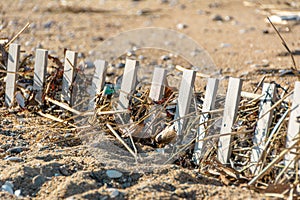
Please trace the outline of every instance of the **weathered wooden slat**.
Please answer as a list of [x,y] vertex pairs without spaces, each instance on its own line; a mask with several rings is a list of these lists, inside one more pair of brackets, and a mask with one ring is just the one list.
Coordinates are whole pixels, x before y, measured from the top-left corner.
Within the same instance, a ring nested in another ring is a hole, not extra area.
[[[296,82],[295,83],[294,94],[293,94],[291,111],[289,120],[287,133],[286,148],[288,148],[292,146],[297,142],[299,141],[299,139],[295,140],[294,139],[298,137],[299,137],[300,133],[300,89],[300,82],[298,81]],[[284,160],[285,164],[287,164],[292,160],[295,158],[296,154],[291,153],[287,153],[285,156]],[[292,149],[291,152],[296,152],[296,149]],[[294,164],[290,165],[293,166],[293,165]]]
[[[163,68],[156,67],[154,70],[152,80],[149,96],[152,100],[157,101],[161,100],[163,97],[165,89],[167,70]],[[143,138],[147,138],[152,137],[156,133],[162,129],[161,124],[162,123],[156,123],[159,121],[164,119],[161,119],[159,105],[153,105],[150,112],[152,113],[145,121],[145,125],[139,136],[139,137]]]
[[274,102],[276,89],[276,85],[274,84],[264,83],[263,86],[262,92],[263,96],[260,101],[259,118],[257,122],[257,125],[254,133],[253,144],[252,152],[251,157],[251,163],[252,163],[256,164],[249,169],[253,172],[251,173],[257,174],[260,172],[261,166],[257,165],[262,155],[263,150],[264,150],[266,139],[273,116],[273,110],[269,111],[272,106]]
[[136,86],[137,81],[137,77],[138,61],[129,59],[126,59],[125,67],[123,75],[118,103],[117,109],[120,110],[127,109],[129,105],[129,95],[132,93]]
[[153,75],[151,87],[150,91],[149,96],[152,100],[157,101],[161,99],[163,97],[164,93],[166,80],[167,70],[163,68],[156,67],[154,70]]
[[[180,86],[176,111],[175,119],[181,118],[188,114],[190,112],[192,95],[193,95],[193,91],[196,74],[196,72],[192,70],[184,70]],[[177,121],[175,126],[178,134],[182,139],[183,133],[184,129],[185,130],[188,119],[181,119]]]
[[97,94],[98,94],[103,90],[105,83],[107,68],[107,62],[103,60],[97,60],[94,62],[95,68],[95,70],[92,82],[91,90],[90,93],[91,101],[89,104],[89,110],[94,109],[94,99],[96,95]]
[[[229,81],[228,88],[226,96],[224,110],[221,129],[219,134],[231,133],[232,131],[232,126],[233,126],[236,119],[239,104],[242,85],[242,80],[238,78],[230,78]],[[227,135],[219,138],[218,145],[217,156],[219,160],[222,164],[227,164],[231,155],[231,135]]]
[[5,98],[5,102],[6,106],[10,107],[13,103],[16,90],[16,84],[17,78],[18,76],[16,72],[18,71],[19,64],[20,50],[20,46],[21,45],[12,43],[9,47],[8,61],[7,66],[7,74],[6,81]]
[[48,63],[48,51],[43,49],[37,49],[36,52],[35,58],[34,73],[34,77],[33,88],[36,92],[35,96],[35,100],[41,105],[43,103],[42,100],[42,94],[45,81],[45,77]]
[[[219,84],[219,79],[211,78],[209,78],[207,83],[205,97],[202,108],[202,112],[212,111],[215,107],[215,102],[217,94],[217,92]],[[206,123],[210,117],[211,116],[207,113],[200,115],[200,119],[199,123],[201,124],[198,129],[194,150],[194,160],[196,164],[199,164],[201,154],[203,147],[203,141],[199,141],[204,138],[207,133],[206,129],[208,124]]]
[[72,84],[74,80],[75,71],[74,67],[75,68],[77,64],[77,52],[67,50],[65,55],[64,70],[62,86],[62,100],[69,104],[71,106],[73,105],[72,88]]

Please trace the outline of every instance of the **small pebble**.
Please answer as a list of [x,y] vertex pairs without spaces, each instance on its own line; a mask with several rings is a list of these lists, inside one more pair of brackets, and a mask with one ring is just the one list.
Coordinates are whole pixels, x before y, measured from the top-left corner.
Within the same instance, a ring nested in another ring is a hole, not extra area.
[[130,50],[131,51],[127,51],[127,56],[135,56],[135,52]]
[[170,60],[170,56],[166,55],[164,55],[159,58],[164,61]]
[[29,150],[29,148],[27,147],[12,147],[14,148],[10,148],[5,152],[12,153],[16,153],[14,154],[21,153],[23,151]]
[[34,186],[34,187],[38,188],[43,185],[44,182],[46,181],[44,177],[40,175],[38,175],[34,177],[33,176],[32,183]]
[[268,29],[265,29],[261,32],[264,34],[269,34],[270,33]]
[[55,21],[49,21],[45,23],[44,23],[43,27],[46,29],[49,29],[53,26],[54,22]]
[[167,0],[160,0],[160,3],[163,4],[169,3],[169,1]]
[[211,3],[207,6],[210,8],[218,8],[222,5],[220,3],[214,2],[215,3]]
[[210,18],[214,21],[224,21],[223,17],[222,16],[217,14],[218,15],[214,15]]
[[106,189],[109,191],[110,198],[112,198],[112,199],[117,197],[119,194],[119,193],[118,189],[114,188],[110,188]]
[[231,16],[225,16],[224,19],[226,21],[230,21],[234,18]]
[[13,189],[13,188],[8,185],[4,184],[4,186],[3,184],[1,188],[3,192],[4,191],[5,191],[11,194],[14,194]]
[[231,47],[231,44],[227,43],[221,43],[220,46],[222,48],[226,48]]
[[107,169],[106,174],[109,178],[115,179],[113,178],[118,178],[122,177],[123,174],[120,172],[116,170],[108,170]]
[[14,162],[23,162],[24,160],[22,158],[16,157],[7,157],[3,160]]
[[18,197],[21,197],[21,189],[19,189],[15,191],[14,194],[15,195]]
[[179,31],[180,30],[187,28],[187,25],[182,23],[180,23],[176,25],[176,27]]
[[146,58],[142,55],[139,55],[138,58],[140,60],[144,60]]
[[124,68],[125,67],[125,63],[118,63],[116,66],[116,68]]

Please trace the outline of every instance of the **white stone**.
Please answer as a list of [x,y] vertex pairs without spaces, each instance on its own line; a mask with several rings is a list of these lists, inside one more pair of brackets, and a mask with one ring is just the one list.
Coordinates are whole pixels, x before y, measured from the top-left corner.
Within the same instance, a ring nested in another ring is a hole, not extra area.
[[108,170],[107,169],[106,174],[109,178],[115,179],[113,178],[118,178],[122,177],[123,174],[120,172],[116,170]]

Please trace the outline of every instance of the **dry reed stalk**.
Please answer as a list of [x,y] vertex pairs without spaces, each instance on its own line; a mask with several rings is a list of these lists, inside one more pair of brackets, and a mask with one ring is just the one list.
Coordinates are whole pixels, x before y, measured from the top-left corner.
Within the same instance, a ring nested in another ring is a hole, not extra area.
[[[196,76],[203,78],[209,78],[212,76],[198,72],[196,72]],[[188,70],[187,69],[179,65],[176,65],[175,68],[180,71],[183,72],[184,70]]]
[[[257,162],[256,168],[258,167],[259,163],[263,158],[264,157],[266,158],[267,157],[269,152],[267,152],[267,147],[268,149],[269,144],[271,144],[271,141],[273,137],[280,129],[280,127],[282,123],[288,114],[290,110],[289,108],[281,117],[276,124],[272,130],[272,131],[268,137],[268,139],[262,152],[260,157]],[[264,166],[264,163],[262,163],[262,166]],[[275,136],[274,139],[276,138]]]
[[281,176],[284,174],[289,167],[294,161],[299,159],[300,158],[299,154],[298,156],[296,156],[287,163],[289,164],[286,164],[284,168],[282,170],[277,176],[275,179],[274,184],[278,184],[279,181]]
[[272,110],[282,103],[286,98],[293,94],[293,91],[290,92],[281,99],[276,102],[272,107],[261,116],[260,116],[259,120],[260,119],[262,118]]
[[270,168],[274,166],[278,161],[279,163],[279,160],[283,158],[284,155],[290,151],[297,145],[298,145],[299,140],[298,142],[296,142],[288,148],[285,149],[271,162],[256,176],[247,184],[250,186],[257,182],[260,178],[266,174]]
[[5,46],[6,50],[8,48],[10,44],[14,42],[14,40],[18,38],[20,34],[21,34],[29,27],[30,23],[28,21],[27,24],[13,37]]
[[133,152],[133,151],[122,139],[112,127],[111,125],[107,123],[106,125],[113,134],[119,141],[119,142],[123,144],[124,146],[135,159],[137,162],[137,157],[136,153]]
[[81,112],[74,109],[69,106],[65,103],[62,103],[53,99],[50,99],[52,98],[46,96],[45,99],[45,100],[50,102],[56,105],[69,111],[77,115],[82,115],[82,114]]
[[62,123],[67,123],[65,124],[70,125],[76,128],[77,128],[77,126],[62,119],[56,117],[52,115],[43,113],[40,111],[36,112],[43,117],[50,119],[54,121],[56,121]]

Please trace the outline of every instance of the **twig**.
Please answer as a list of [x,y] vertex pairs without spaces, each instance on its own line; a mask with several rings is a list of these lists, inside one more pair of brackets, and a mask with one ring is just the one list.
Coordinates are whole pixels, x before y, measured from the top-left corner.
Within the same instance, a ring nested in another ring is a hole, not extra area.
[[67,104],[63,103],[60,102],[50,98],[46,96],[45,99],[45,100],[50,102],[56,105],[69,111],[77,115],[82,115],[82,114],[81,112],[74,109],[68,106]]
[[299,159],[299,156],[295,156],[293,160],[292,158],[285,166],[282,170],[277,176],[275,180],[275,184],[277,184],[280,178],[286,171],[289,167],[294,161]]
[[67,123],[65,124],[70,125],[76,128],[77,128],[77,126],[71,123],[67,122],[67,121],[56,117],[52,115],[43,113],[40,111],[38,112],[37,113],[43,117],[45,117],[54,121],[56,121],[62,123]]
[[[198,72],[197,71],[196,76],[204,78],[208,78],[212,76],[205,74]],[[177,66],[175,68],[180,71],[183,71],[187,69],[179,65],[175,65]]]
[[285,149],[271,162],[256,176],[248,183],[249,186],[254,184],[255,183],[263,176],[267,173],[270,168],[278,162],[279,162],[280,158],[281,160],[284,155],[285,157],[285,154],[292,150],[297,144],[298,146],[298,142],[295,142],[293,145],[288,148]]
[[290,55],[293,63],[294,68],[293,66],[292,69],[293,70],[295,70],[296,72],[297,68],[296,63],[292,52],[291,51],[283,38],[275,26],[271,21],[269,17],[267,17],[268,20],[275,31],[281,40],[282,44],[286,49]]
[[118,110],[108,111],[94,111],[96,112],[90,111],[83,113],[83,116],[91,116],[95,114],[96,113],[98,115],[102,115],[117,114],[121,114],[130,113],[130,110],[126,109],[122,110]]
[[293,91],[292,91],[286,95],[281,99],[276,102],[272,107],[261,116],[260,117],[259,119],[263,118],[263,117],[276,107],[282,103],[286,98],[293,94]]
[[8,48],[11,43],[13,43],[16,38],[21,34],[29,27],[30,23],[29,22],[14,36],[5,46],[5,48]]
[[124,146],[132,155],[135,159],[137,162],[137,156],[132,150],[122,139],[112,127],[111,125],[107,123],[106,125],[109,129],[119,141],[120,142],[124,145]]
[[280,130],[279,128],[282,123],[290,111],[290,109],[288,109],[281,117],[276,124],[272,131],[268,137],[268,139],[265,145],[260,157],[257,162],[256,167],[254,171],[256,171],[258,166],[259,166],[259,163],[262,159],[264,154],[264,157],[268,156],[267,155],[266,150],[270,143],[272,138],[273,138],[274,134],[275,134]]
[[254,93],[256,93],[259,88],[260,86],[261,88],[261,86],[264,81],[266,77],[267,76],[264,76],[257,85],[255,89],[254,88]]

